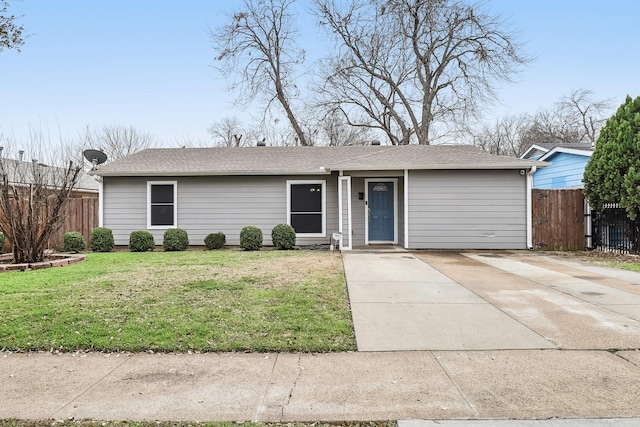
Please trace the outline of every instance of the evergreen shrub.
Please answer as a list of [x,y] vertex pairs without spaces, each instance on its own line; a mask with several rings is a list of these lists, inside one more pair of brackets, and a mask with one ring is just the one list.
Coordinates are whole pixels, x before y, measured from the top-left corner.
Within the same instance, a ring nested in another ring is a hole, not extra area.
[[163,247],[165,251],[183,251],[187,249],[189,245],[189,241],[188,234],[184,229],[176,228],[171,228],[166,230],[163,236]]
[[253,226],[246,226],[241,230],[240,237],[240,247],[244,250],[251,251],[255,251],[260,250],[263,242],[263,234],[261,229],[257,227]]

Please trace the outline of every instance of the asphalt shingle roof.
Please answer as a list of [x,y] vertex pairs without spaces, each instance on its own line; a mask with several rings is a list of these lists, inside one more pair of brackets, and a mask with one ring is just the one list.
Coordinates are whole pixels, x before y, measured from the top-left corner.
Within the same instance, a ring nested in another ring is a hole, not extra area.
[[103,176],[174,176],[197,175],[273,175],[296,174],[323,174],[331,170],[391,170],[414,169],[501,169],[524,168],[543,165],[539,162],[489,154],[476,147],[465,145],[445,145],[427,146],[411,145],[409,146],[354,146],[332,147],[252,147],[230,148],[164,148],[148,149],[100,166],[94,173]]
[[[33,183],[33,162],[21,161],[6,158],[2,160],[3,166],[0,170],[0,176],[3,172],[7,174],[8,182],[12,184],[25,185]],[[65,173],[65,169],[60,167],[37,164],[37,173],[44,177],[44,181],[39,181],[55,187]],[[82,170],[79,175],[75,190],[79,191],[98,192],[99,185],[95,177],[89,175]]]

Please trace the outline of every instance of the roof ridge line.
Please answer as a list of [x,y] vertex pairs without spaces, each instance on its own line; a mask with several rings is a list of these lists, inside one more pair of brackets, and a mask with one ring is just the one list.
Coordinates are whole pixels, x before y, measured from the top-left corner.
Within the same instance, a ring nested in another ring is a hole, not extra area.
[[[341,160],[338,162],[334,163],[334,165],[339,165],[346,162],[371,156],[376,155],[388,148],[382,148],[383,146],[379,146],[381,147],[372,152],[363,154],[358,156],[348,158],[348,159]],[[389,147],[389,150],[396,149],[400,147],[400,145],[394,145],[390,146],[384,146],[385,147]]]

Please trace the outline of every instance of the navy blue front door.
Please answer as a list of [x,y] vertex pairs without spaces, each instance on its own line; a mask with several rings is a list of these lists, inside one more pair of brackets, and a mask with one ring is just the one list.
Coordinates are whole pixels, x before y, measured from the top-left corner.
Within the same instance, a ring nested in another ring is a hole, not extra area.
[[394,223],[394,182],[368,182],[368,212],[369,216],[368,241],[394,241],[395,234]]

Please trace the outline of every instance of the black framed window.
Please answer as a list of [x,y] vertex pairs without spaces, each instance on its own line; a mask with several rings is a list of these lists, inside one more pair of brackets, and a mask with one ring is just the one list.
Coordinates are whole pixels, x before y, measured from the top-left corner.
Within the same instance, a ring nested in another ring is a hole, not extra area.
[[148,223],[149,227],[176,227],[176,221],[175,214],[176,210],[176,202],[175,198],[176,190],[176,182],[167,183],[163,182],[154,183],[149,181],[148,186],[148,198],[149,202],[148,213],[149,214]]
[[289,181],[289,198],[288,203],[289,223],[295,230],[297,234],[302,234],[322,236],[325,234],[325,208],[324,181]]

